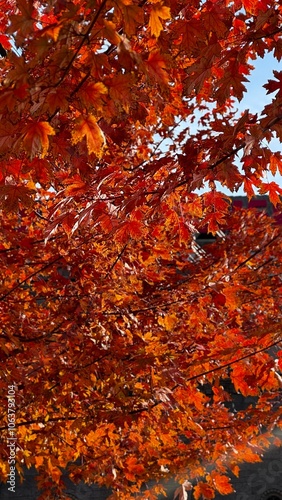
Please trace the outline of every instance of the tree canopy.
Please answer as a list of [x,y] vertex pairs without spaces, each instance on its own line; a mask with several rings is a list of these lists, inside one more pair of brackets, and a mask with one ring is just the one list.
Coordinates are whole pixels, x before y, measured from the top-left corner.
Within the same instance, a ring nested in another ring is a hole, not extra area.
[[[215,493],[231,493],[230,474],[238,475],[242,462],[259,462],[265,449],[280,442],[272,430],[278,425],[281,358],[282,255],[280,226],[266,214],[232,208],[232,199],[220,191],[219,184],[234,193],[242,186],[250,200],[255,193],[267,194],[279,213],[281,188],[273,181],[268,182],[268,174],[282,173],[282,153],[273,149],[271,141],[282,137],[282,72],[276,71],[263,87],[273,99],[257,113],[247,110],[239,115],[236,108],[244,93],[256,59],[270,52],[279,62],[282,55],[281,5],[276,0],[84,0],[24,1],[0,0],[0,117],[0,210],[1,425],[0,478],[6,482],[9,469],[7,441],[8,431],[7,386],[16,386],[17,471],[35,465],[43,498],[63,494],[62,469],[68,468],[72,481],[94,482],[112,488],[114,499],[127,500],[141,496],[153,500],[162,488],[157,481],[175,474],[181,484],[195,479],[194,498],[214,499]],[[201,249],[195,244],[196,231],[208,231],[218,236],[216,242]],[[232,391],[254,399],[243,411],[233,407]],[[149,491],[146,484],[153,479],[157,484]],[[197,191],[206,184],[203,195]]]

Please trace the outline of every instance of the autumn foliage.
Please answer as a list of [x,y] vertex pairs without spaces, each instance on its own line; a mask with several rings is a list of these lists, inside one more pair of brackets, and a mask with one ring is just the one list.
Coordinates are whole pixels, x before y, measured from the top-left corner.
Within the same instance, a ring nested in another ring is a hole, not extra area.
[[[279,392],[281,361],[282,254],[280,225],[266,214],[232,208],[231,199],[219,190],[223,185],[235,193],[242,186],[250,200],[255,192],[268,195],[278,214],[282,190],[274,181],[268,182],[268,173],[282,172],[282,154],[271,146],[271,140],[282,138],[282,72],[275,71],[271,80],[265,82],[265,91],[273,99],[257,113],[236,111],[257,58],[271,52],[279,62],[282,55],[281,5],[275,0],[52,0],[48,1],[0,0],[0,79],[0,225],[1,425],[0,478],[6,482],[8,472],[7,423],[7,385],[16,383],[17,470],[20,476],[25,467],[36,466],[43,499],[63,495],[62,469],[67,468],[73,481],[92,482],[110,487],[116,499],[137,498],[142,487],[144,498],[153,499],[162,488],[158,485],[148,492],[148,483],[176,475],[180,483],[193,479],[195,500],[232,492],[230,477],[237,475],[243,462],[257,462],[270,444],[280,444],[272,432],[279,423]],[[195,234],[200,230],[218,234],[216,242],[201,249],[195,245]],[[244,411],[234,407],[234,392],[254,398]],[[208,189],[201,195],[196,191],[205,184]]]

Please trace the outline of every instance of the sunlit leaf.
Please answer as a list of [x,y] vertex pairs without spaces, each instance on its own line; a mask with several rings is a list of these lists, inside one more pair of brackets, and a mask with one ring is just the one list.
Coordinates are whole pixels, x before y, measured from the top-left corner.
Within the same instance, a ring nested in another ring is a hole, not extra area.
[[49,135],[55,135],[55,131],[53,127],[47,122],[30,122],[25,128],[23,139],[23,143],[26,150],[30,155],[32,157],[39,155],[42,157],[46,156],[49,146]]
[[92,115],[87,115],[89,116],[79,118],[72,132],[72,140],[73,144],[76,144],[85,138],[89,154],[93,153],[100,157],[102,154],[105,141],[104,135],[97,123],[95,119]]

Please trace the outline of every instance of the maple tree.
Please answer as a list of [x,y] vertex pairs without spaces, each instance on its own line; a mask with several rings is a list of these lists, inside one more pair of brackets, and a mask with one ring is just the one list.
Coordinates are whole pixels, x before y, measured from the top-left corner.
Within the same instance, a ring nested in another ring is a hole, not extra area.
[[[71,479],[109,486],[115,499],[154,498],[163,488],[157,481],[175,474],[185,495],[185,480],[198,479],[193,498],[214,498],[216,490],[223,495],[231,492],[230,471],[237,476],[242,462],[257,462],[270,444],[280,444],[272,429],[279,424],[279,401],[281,357],[281,228],[268,215],[232,209],[231,199],[216,188],[216,181],[235,192],[242,186],[250,199],[256,191],[267,195],[279,211],[281,189],[274,181],[267,182],[267,172],[282,174],[282,154],[269,146],[272,139],[282,137],[282,105],[281,72],[276,71],[264,88],[273,98],[257,115],[247,111],[238,117],[236,101],[242,99],[254,59],[271,52],[278,61],[282,58],[281,7],[275,0],[160,1],[152,0],[56,0],[50,1],[0,0],[0,74],[0,196],[1,218],[0,246],[1,390],[1,440],[7,439],[6,389],[8,384],[17,384],[17,471],[22,476],[24,467],[36,466],[43,498],[63,494],[62,469],[68,468]],[[221,235],[217,242],[196,253],[194,237],[197,229]],[[241,394],[253,397],[253,404],[243,410],[233,411],[230,384]],[[7,446],[1,446],[0,477],[5,482],[8,473]],[[200,196],[196,191],[207,182],[208,190]],[[144,487],[152,479],[157,483],[150,491]]]

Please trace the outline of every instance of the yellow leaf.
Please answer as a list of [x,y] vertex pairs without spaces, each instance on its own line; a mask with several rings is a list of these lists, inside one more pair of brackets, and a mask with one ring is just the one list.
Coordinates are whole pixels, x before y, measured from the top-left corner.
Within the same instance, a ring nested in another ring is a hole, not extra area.
[[34,441],[37,437],[37,435],[36,434],[32,434],[27,437],[27,441]]
[[117,45],[120,43],[121,39],[120,35],[119,35],[116,30],[116,26],[112,21],[104,20],[106,19],[103,20],[105,27],[103,33],[105,37],[111,44]]
[[29,154],[33,157],[39,153],[41,153],[41,156],[44,157],[48,151],[49,143],[48,135],[55,135],[55,131],[51,125],[47,122],[30,122],[25,128],[25,133],[23,139],[23,143],[26,150]]
[[167,331],[169,331],[173,330],[173,329],[176,324],[178,320],[177,316],[173,313],[171,314],[167,314],[164,318],[160,316],[158,319],[158,323],[162,326],[164,326]]
[[140,390],[144,390],[144,384],[143,384],[139,382],[137,382],[134,386],[134,388],[138,390],[138,389]]
[[85,438],[88,446],[93,446],[97,445],[97,436],[96,434],[92,429]]
[[104,135],[102,131],[97,124],[96,119],[91,114],[86,117],[82,117],[78,120],[76,125],[72,133],[72,139],[73,145],[85,138],[89,154],[93,153],[100,157],[101,157],[103,148],[105,144],[105,139]]
[[47,34],[55,41],[57,41],[62,25],[63,24],[58,24],[54,26],[50,26],[46,31],[46,35]]
[[151,34],[157,38],[158,38],[160,34],[163,29],[162,23],[161,23],[160,19],[169,19],[170,17],[170,8],[165,6],[163,6],[160,2],[153,6],[150,14],[149,25],[151,32]]
[[146,332],[142,337],[145,342],[149,342],[153,340],[154,338],[153,333],[151,332]]

